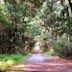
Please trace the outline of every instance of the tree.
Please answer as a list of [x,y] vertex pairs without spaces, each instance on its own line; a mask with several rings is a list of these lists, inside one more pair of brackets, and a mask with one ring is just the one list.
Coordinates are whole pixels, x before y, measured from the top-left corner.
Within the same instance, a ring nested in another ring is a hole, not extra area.
[[[45,24],[52,28],[52,33],[54,37],[54,35],[58,36],[62,36],[64,32],[65,33],[69,35],[71,35],[71,15],[72,15],[70,11],[69,2],[69,0],[68,1],[66,0],[51,0],[46,2],[49,4],[47,5],[48,7],[46,10],[46,15],[45,13],[44,20]],[[71,2],[71,1],[70,0],[70,2]]]

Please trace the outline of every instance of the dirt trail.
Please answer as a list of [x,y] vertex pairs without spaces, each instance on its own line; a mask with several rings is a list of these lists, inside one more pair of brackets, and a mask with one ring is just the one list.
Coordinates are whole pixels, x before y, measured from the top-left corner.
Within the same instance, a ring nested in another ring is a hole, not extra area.
[[[53,57],[48,57],[46,60],[42,61],[30,61],[25,64],[22,64],[16,65],[9,70],[8,72],[68,72],[72,72],[72,59],[63,59],[57,56],[51,56]],[[28,57],[30,58],[33,56]],[[41,55],[42,55],[42,54],[41,53]],[[13,70],[14,71],[12,71],[12,70]]]

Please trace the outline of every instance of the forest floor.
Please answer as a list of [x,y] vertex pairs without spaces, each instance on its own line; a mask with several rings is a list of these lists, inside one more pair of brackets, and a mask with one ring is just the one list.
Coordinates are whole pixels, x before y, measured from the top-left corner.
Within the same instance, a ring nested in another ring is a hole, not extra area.
[[[7,72],[72,72],[72,59],[69,59],[67,58],[67,59],[64,59],[57,56],[49,56],[45,61],[41,61],[41,62],[39,61],[39,62],[37,61],[37,62],[30,61],[25,64],[25,63],[18,64],[13,66],[12,68],[10,68]],[[29,56],[30,59],[32,57],[32,55],[35,55],[35,54],[32,54],[31,56]],[[36,55],[37,55],[37,54]],[[39,54],[40,55],[40,54]]]

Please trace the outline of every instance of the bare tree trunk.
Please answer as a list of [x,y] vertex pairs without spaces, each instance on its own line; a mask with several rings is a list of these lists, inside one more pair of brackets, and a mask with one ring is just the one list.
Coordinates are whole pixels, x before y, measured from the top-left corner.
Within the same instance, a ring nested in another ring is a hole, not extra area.
[[72,13],[72,0],[68,0],[71,10]]

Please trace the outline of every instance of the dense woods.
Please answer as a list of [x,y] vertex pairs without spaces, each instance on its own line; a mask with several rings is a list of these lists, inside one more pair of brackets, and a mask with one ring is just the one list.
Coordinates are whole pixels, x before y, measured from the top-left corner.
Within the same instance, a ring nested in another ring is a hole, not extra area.
[[[41,40],[43,44],[43,48],[44,48],[43,50],[47,51],[51,48],[57,52],[58,52],[59,55],[60,51],[59,53],[60,49],[63,54],[64,52],[64,55],[68,55],[70,56],[72,52],[70,52],[72,48],[71,49],[72,41],[72,1],[70,0],[0,0],[0,53],[5,54],[5,53],[7,54],[19,52],[27,50],[31,51],[33,47],[35,42],[36,42],[35,38],[36,36],[40,36]],[[65,50],[67,49],[67,51],[64,51],[63,45],[66,49]]]
[[[67,60],[65,61],[64,59],[64,62],[63,62],[63,59],[62,58],[72,58],[72,0],[0,0],[0,72],[6,72],[7,69],[15,64],[18,63],[18,64],[20,63],[23,62],[24,64],[25,60],[27,58],[27,56],[29,56],[31,55],[35,58],[34,60],[37,59],[37,56],[40,56],[38,57],[41,60],[39,57],[41,57],[41,58],[45,58],[44,55],[42,56],[42,53],[44,53],[45,55],[49,56],[50,59],[50,56],[52,57],[52,60],[49,60],[52,64],[50,65],[50,64],[48,64],[49,66],[47,70],[48,70],[50,66],[53,65],[51,68],[54,67],[54,71],[56,67],[56,64],[59,65],[60,67],[57,66],[57,70],[59,68],[61,69],[61,65],[62,65],[62,67],[67,68],[65,67],[67,65],[68,68],[69,64],[72,66],[71,64],[72,64],[72,63],[69,63],[69,62],[72,62],[72,61],[69,61]],[[40,48],[40,51],[39,52],[37,52],[37,54],[40,53],[39,55],[33,55],[36,54],[35,49],[34,47],[36,43],[39,41],[41,43],[41,47],[37,47]],[[65,63],[66,65],[63,66],[63,63]],[[23,67],[25,67],[25,64],[23,65]],[[55,65],[53,65],[53,63],[55,63]],[[55,60],[54,60],[54,57],[55,57]],[[61,61],[61,64],[60,64],[60,61]],[[58,64],[56,63],[59,62]],[[69,63],[68,65],[66,64]],[[54,60],[53,62],[52,60]],[[56,60],[59,59],[59,60]],[[40,67],[41,65],[39,66]],[[43,66],[44,69],[44,66]],[[33,67],[30,67],[33,68]],[[58,56],[58,58],[57,57]],[[67,63],[66,62],[67,61]]]

